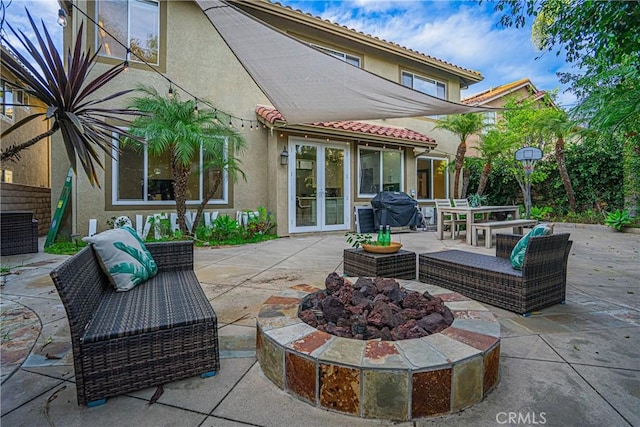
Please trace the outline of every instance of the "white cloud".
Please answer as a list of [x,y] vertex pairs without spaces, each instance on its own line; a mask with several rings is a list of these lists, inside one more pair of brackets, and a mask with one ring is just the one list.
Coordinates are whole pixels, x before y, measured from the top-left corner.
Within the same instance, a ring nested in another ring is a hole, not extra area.
[[[59,52],[62,52],[62,29],[57,23],[57,17],[59,6],[56,0],[14,0],[7,5],[5,19],[18,33],[22,31],[28,39],[35,44],[38,44],[30,22],[25,11],[25,7],[29,12],[40,33],[45,37],[42,31],[43,23],[53,40]],[[3,36],[7,38],[14,47],[18,48],[21,45],[6,26],[3,30]],[[27,53],[20,49],[23,54]]]
[[[557,58],[554,52],[546,53],[536,60],[542,54],[536,50],[531,42],[530,29],[501,28],[496,25],[500,17],[493,12],[490,4],[479,5],[474,2],[422,1],[391,1],[356,0],[337,2],[284,1],[284,3],[330,20],[339,24],[406,47],[465,68],[479,71],[486,79],[472,86],[462,96],[468,96],[486,89],[515,81],[524,78],[529,78],[539,90],[553,90],[561,87],[560,79],[554,74],[567,66],[562,57]],[[573,103],[572,95],[564,94],[560,99],[560,104]]]

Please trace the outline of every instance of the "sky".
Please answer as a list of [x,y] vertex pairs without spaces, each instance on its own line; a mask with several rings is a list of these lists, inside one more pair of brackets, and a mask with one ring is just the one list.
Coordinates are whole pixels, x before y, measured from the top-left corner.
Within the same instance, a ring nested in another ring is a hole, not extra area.
[[[494,12],[491,1],[484,1],[480,4],[472,0],[350,0],[338,1],[278,0],[282,4],[347,27],[400,45],[462,67],[480,72],[485,79],[462,91],[462,97],[468,97],[490,88],[513,82],[528,77],[538,90],[557,91],[557,104],[569,108],[575,104],[576,97],[562,85],[556,73],[570,71],[571,66],[565,62],[564,55],[557,56],[555,52],[541,52],[536,50],[531,40],[530,22],[522,29],[498,27],[500,14]],[[5,19],[14,27],[26,32],[31,29],[23,9],[27,7],[39,26],[41,18],[57,44],[61,47],[62,29],[56,22],[58,5],[57,0],[1,0],[5,6]]]

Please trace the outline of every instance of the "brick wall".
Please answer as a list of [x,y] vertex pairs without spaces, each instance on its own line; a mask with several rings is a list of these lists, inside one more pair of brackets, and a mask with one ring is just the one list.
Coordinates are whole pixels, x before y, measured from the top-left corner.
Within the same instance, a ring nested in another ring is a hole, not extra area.
[[38,222],[38,234],[42,236],[46,235],[50,226],[51,220],[51,188],[36,187],[18,184],[6,183],[3,182],[0,186],[0,209],[3,211],[10,211],[25,210],[34,212],[34,217]]

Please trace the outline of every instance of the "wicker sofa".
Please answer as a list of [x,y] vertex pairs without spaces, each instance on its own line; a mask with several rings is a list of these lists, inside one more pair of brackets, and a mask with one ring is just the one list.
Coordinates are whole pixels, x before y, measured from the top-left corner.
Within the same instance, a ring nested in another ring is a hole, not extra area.
[[456,250],[419,254],[419,280],[458,292],[470,298],[521,314],[527,315],[532,311],[566,301],[566,279],[568,255],[572,244],[567,233],[546,236],[532,237],[527,247],[522,271],[516,270],[512,267],[509,257],[513,248],[522,236],[518,235],[496,234],[496,257],[487,255]]
[[116,292],[101,268],[93,248],[89,245],[50,273],[67,313],[70,325],[78,404],[92,406],[103,403],[109,397],[197,375],[210,376],[219,370],[219,353],[216,315],[205,295],[193,270],[193,242],[146,243],[158,267],[158,275],[126,292]]

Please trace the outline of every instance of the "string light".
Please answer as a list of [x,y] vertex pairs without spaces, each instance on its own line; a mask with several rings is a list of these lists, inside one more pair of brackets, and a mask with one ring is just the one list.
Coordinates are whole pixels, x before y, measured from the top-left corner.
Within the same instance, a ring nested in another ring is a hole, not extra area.
[[241,123],[241,129],[244,129],[244,120],[242,120]]
[[127,72],[129,68],[129,59],[130,51],[127,47],[126,56],[126,58],[124,62],[123,67],[124,72]]
[[169,99],[173,99],[174,95],[173,87],[171,82],[170,81],[170,85],[168,93],[168,97]]
[[61,8],[60,8],[58,12],[58,14],[57,23],[62,27],[66,27],[67,23],[67,19],[65,10]]
[[194,111],[194,115],[197,117],[199,113],[198,108],[198,101],[196,97],[195,102]]

